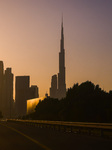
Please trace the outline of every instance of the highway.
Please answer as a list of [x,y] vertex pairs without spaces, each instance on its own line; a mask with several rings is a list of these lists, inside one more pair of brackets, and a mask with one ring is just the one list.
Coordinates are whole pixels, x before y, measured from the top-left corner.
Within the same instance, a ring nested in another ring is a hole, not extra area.
[[4,121],[0,122],[0,150],[112,150],[112,139],[108,139],[100,137],[95,137],[83,135],[77,135],[73,133],[66,132],[62,132],[56,131],[52,129],[44,128],[40,128],[31,126],[27,126],[24,124],[20,124],[9,122]]

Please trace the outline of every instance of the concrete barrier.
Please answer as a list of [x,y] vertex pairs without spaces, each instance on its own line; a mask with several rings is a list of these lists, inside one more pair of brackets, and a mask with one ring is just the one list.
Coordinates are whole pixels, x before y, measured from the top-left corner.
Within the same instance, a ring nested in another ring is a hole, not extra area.
[[56,121],[52,121],[36,120],[25,120],[11,119],[6,120],[9,122],[12,122],[26,125],[31,126],[43,128],[49,128],[55,130],[66,132],[71,132],[77,134],[81,134],[93,136],[99,136],[103,137],[112,138],[112,124],[110,123],[96,123],[80,122],[72,122]]

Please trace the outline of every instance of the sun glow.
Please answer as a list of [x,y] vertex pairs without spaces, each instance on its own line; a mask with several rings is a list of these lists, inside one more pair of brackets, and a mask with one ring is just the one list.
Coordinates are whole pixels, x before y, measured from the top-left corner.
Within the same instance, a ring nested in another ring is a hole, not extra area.
[[36,105],[40,102],[39,101],[45,100],[44,99],[47,97],[41,97],[39,98],[38,98],[27,100],[27,114],[31,114],[31,113],[35,112]]

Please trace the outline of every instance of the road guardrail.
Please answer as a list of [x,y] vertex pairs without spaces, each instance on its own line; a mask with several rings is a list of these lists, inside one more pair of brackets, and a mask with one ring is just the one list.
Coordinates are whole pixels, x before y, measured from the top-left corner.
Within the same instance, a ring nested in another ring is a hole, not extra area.
[[67,132],[72,132],[76,134],[84,134],[94,136],[98,136],[112,138],[112,123],[96,123],[80,122],[71,122],[57,121],[53,121],[37,120],[25,120],[13,119],[9,119],[6,121],[11,122],[22,124],[26,124],[25,125],[38,127],[45,128],[49,128],[55,130]]

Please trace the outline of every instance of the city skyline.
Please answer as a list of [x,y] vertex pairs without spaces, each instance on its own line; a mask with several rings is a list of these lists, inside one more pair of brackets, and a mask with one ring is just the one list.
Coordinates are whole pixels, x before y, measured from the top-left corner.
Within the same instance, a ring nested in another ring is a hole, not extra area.
[[112,20],[111,16],[112,12],[112,2],[109,0],[102,0],[97,1],[87,0],[85,2],[81,1],[79,2],[70,0],[69,2],[65,0],[57,1],[49,0],[46,2],[43,0],[38,2],[34,0],[30,1],[17,1],[11,0],[10,3],[6,0],[0,2],[1,31],[0,40],[1,40],[0,51],[1,55],[0,60],[3,60],[5,66],[10,67],[14,70],[12,70],[15,76],[26,75],[30,75],[32,80],[31,79],[31,84],[38,84],[40,97],[45,95],[46,91],[49,92],[49,88],[51,83],[51,76],[56,72],[58,72],[58,55],[60,47],[59,43],[60,35],[60,27],[61,17],[62,11],[64,16],[65,39],[66,59],[66,78],[67,88],[72,87],[74,83],[80,83],[89,80],[95,83],[100,85],[103,89],[107,91],[112,90],[112,71],[111,67],[112,61],[111,57],[112,55],[112,32],[111,28],[112,24]]

